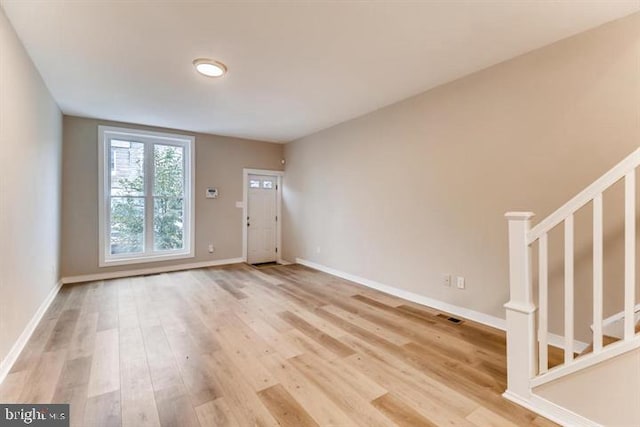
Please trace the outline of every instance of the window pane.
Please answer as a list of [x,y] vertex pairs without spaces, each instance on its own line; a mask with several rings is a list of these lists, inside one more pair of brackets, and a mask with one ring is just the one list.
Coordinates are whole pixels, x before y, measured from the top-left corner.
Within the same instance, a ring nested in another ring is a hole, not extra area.
[[175,146],[155,144],[154,147],[154,196],[177,197],[183,197],[184,187],[184,173],[183,148]]
[[263,182],[263,188],[266,189],[270,189],[274,188],[273,186],[273,182],[271,181],[266,180],[264,181]]
[[260,181],[258,180],[251,180],[249,181],[250,185],[250,188],[260,188]]
[[140,196],[144,194],[144,144],[142,143],[117,140],[112,139],[110,142],[110,194],[113,196]]
[[158,251],[167,250],[178,250],[184,248],[184,235],[183,231],[184,217],[183,198],[157,197],[154,200],[154,250]]
[[140,253],[144,251],[144,199],[132,197],[111,197],[111,218],[109,234],[110,242],[110,252],[112,255],[117,254],[129,254]]

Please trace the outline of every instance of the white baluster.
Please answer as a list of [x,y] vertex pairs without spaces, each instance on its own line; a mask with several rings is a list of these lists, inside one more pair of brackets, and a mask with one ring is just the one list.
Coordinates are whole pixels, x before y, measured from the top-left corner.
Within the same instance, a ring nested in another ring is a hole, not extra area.
[[625,276],[624,309],[625,313],[624,322],[624,340],[630,340],[634,335],[634,322],[635,290],[635,247],[636,243],[635,226],[635,169],[625,175]]
[[602,194],[597,194],[593,200],[593,332],[593,352],[597,353],[602,350],[603,343],[602,330],[603,308],[603,203]]
[[565,364],[569,363],[573,360],[574,330],[574,217],[572,213],[566,219],[564,225],[565,248],[564,255],[565,259],[564,308],[564,360]]
[[548,371],[548,281],[548,236],[545,232],[539,239],[539,254],[538,258],[539,270],[538,325],[539,355],[539,375]]

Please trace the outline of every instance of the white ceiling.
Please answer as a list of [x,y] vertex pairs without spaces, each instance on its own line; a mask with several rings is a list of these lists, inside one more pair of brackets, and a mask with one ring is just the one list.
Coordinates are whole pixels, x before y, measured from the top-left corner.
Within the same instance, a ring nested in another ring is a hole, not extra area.
[[[273,141],[288,141],[366,113],[512,57],[639,10],[640,0],[626,1],[603,0],[563,1],[534,0],[412,1],[195,1],[3,0],[2,5],[63,112],[68,114]],[[224,79],[212,80],[196,74],[191,62],[198,57],[210,57],[224,62],[230,70]]]

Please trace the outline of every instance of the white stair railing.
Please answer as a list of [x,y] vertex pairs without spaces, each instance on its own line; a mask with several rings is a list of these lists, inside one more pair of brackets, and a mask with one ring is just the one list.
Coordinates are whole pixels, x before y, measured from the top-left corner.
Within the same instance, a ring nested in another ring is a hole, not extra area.
[[[532,228],[530,219],[535,215],[530,212],[510,212],[505,214],[509,225],[510,285],[510,301],[505,305],[507,325],[507,368],[508,382],[505,396],[527,400],[531,397],[532,388],[610,358],[634,348],[640,348],[640,338],[636,339],[634,313],[635,308],[636,240],[635,222],[636,218],[636,169],[640,164],[640,149],[638,149],[556,211]],[[625,187],[624,288],[624,332],[622,341],[604,346],[602,330],[603,316],[603,192],[623,178]],[[593,210],[593,352],[574,359],[574,214],[590,202]],[[548,233],[561,223],[564,228],[564,364],[548,370],[548,312],[549,302]],[[532,247],[536,242],[538,249],[538,297],[536,305],[533,298],[532,267]]]

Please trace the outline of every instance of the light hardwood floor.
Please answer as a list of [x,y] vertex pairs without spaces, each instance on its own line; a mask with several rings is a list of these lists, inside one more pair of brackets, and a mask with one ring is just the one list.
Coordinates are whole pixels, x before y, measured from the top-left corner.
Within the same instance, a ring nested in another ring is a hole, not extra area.
[[506,382],[504,333],[469,321],[456,325],[438,316],[439,312],[297,265],[256,269],[248,264],[64,286],[0,388],[0,402],[71,403],[71,424],[75,426],[302,426],[526,426],[546,426],[554,424],[501,398]]

